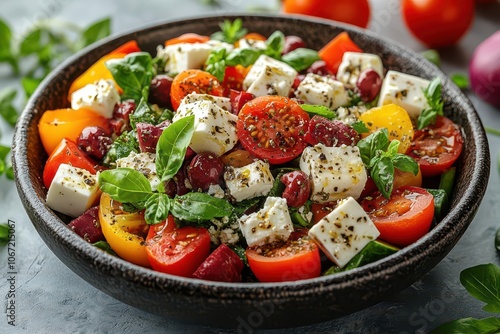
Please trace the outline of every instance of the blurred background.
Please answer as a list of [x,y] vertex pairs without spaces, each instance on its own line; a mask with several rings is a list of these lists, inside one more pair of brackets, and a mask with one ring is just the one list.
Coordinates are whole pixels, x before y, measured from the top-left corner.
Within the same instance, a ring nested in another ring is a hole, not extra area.
[[[385,332],[402,333],[427,332],[444,322],[463,317],[483,318],[489,315],[481,310],[482,304],[468,295],[459,282],[460,271],[474,265],[491,262],[500,263],[494,244],[495,232],[498,226],[500,191],[498,152],[500,139],[493,129],[500,129],[500,107],[491,105],[492,96],[500,96],[500,38],[487,51],[498,56],[490,61],[488,94],[481,99],[468,84],[470,62],[477,47],[500,28],[500,1],[470,0],[286,0],[282,2],[275,0],[85,0],[1,0],[0,25],[0,149],[0,224],[10,219],[16,223],[17,257],[19,272],[17,278],[17,327],[9,326],[4,317],[0,317],[0,333],[26,332],[31,333],[142,332],[217,333],[221,330],[178,323],[151,315],[117,301],[90,286],[61,263],[42,242],[21,206],[9,168],[9,149],[16,117],[43,76],[65,58],[87,44],[111,34],[119,34],[158,22],[210,14],[237,13],[292,13],[320,15],[361,26],[392,39],[418,52],[423,52],[462,87],[471,100],[489,131],[492,165],[489,187],[480,209],[472,225],[454,250],[433,270],[405,291],[369,309],[327,323],[286,331],[301,333],[376,333]],[[6,274],[7,249],[0,246],[0,278]],[[0,295],[7,293],[7,281],[0,279]],[[52,32],[59,37],[52,40],[46,32]]]

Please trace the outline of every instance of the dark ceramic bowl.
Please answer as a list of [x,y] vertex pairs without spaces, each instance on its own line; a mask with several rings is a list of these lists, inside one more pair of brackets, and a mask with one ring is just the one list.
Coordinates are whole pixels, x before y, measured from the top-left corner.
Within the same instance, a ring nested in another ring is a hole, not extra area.
[[370,306],[406,288],[436,265],[453,247],[471,223],[485,191],[489,175],[490,160],[487,142],[480,119],[467,97],[437,68],[407,48],[372,33],[326,21],[273,16],[241,16],[246,28],[267,35],[278,29],[287,34],[297,35],[306,39],[309,47],[318,49],[341,31],[348,31],[353,40],[364,50],[381,56],[385,67],[430,79],[438,75],[444,84],[445,113],[463,128],[465,146],[457,165],[457,178],[449,213],[423,239],[382,260],[341,274],[295,282],[277,283],[248,283],[230,284],[204,281],[167,275],[137,266],[107,254],[87,243],[66,227],[67,219],[52,211],[45,203],[46,190],[42,182],[42,172],[46,157],[38,134],[37,123],[44,111],[68,106],[66,94],[72,81],[95,61],[121,44],[135,38],[142,48],[155,54],[155,48],[165,40],[187,32],[208,34],[218,30],[218,23],[227,18],[234,21],[235,16],[198,18],[160,24],[104,41],[84,50],[67,61],[44,81],[29,102],[18,123],[14,137],[13,159],[18,191],[27,212],[39,234],[54,253],[72,270],[92,285],[117,299],[143,310],[182,321],[221,327],[231,327],[246,330],[257,328],[288,327],[326,321]]

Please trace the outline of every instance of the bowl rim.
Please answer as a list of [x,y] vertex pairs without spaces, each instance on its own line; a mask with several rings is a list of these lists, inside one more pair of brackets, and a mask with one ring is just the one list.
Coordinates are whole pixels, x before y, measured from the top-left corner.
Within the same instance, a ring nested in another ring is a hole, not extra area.
[[[485,133],[478,115],[469,99],[451,81],[441,70],[407,47],[398,42],[372,32],[353,26],[329,20],[296,15],[269,14],[255,15],[240,13],[225,13],[221,14],[195,16],[171,20],[161,20],[105,38],[81,50],[67,59],[49,74],[42,82],[29,100],[20,117],[14,133],[12,157],[16,183],[19,195],[24,194],[29,197],[23,203],[27,212],[44,221],[47,228],[57,235],[61,242],[81,254],[86,262],[96,262],[102,265],[109,265],[123,273],[131,272],[129,279],[139,276],[145,280],[153,280],[156,285],[169,286],[181,285],[187,289],[200,289],[211,295],[208,291],[223,289],[224,295],[217,295],[222,299],[241,298],[242,294],[247,298],[259,299],[261,289],[277,295],[286,290],[287,296],[292,298],[317,291],[319,286],[323,291],[331,291],[353,285],[354,281],[381,279],[397,271],[401,270],[401,266],[409,266],[436,250],[446,245],[447,241],[440,237],[440,233],[456,233],[458,237],[464,233],[469,223],[462,217],[470,217],[471,213],[476,211],[478,194],[483,197],[486,187],[479,187],[487,182],[489,175],[489,151]],[[28,129],[34,116],[38,111],[35,107],[41,94],[51,82],[57,78],[62,71],[85,55],[101,49],[127,37],[132,39],[136,36],[177,24],[183,24],[204,19],[233,19],[238,18],[279,19],[331,26],[370,37],[392,45],[399,50],[398,56],[405,57],[409,54],[422,60],[422,66],[435,72],[442,79],[443,87],[452,93],[463,97],[467,108],[474,112],[466,112],[476,144],[474,169],[464,196],[453,202],[454,206],[442,220],[427,234],[416,242],[381,260],[341,273],[298,281],[269,283],[234,283],[214,282],[191,278],[187,278],[166,274],[142,267],[106,253],[93,246],[66,227],[64,222],[49,208],[45,205],[45,199],[39,197],[31,182],[29,171],[21,169],[29,164],[26,152]],[[455,217],[460,217],[460,224],[453,224]],[[402,263],[400,258],[410,259]]]

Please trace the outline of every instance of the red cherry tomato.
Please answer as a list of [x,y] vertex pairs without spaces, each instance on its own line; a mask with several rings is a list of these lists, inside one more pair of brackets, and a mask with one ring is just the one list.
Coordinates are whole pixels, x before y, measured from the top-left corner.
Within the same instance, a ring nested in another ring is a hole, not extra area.
[[46,188],[48,189],[60,165],[64,163],[86,170],[93,174],[96,174],[96,168],[97,163],[91,160],[83,151],[79,149],[76,143],[66,138],[65,137],[53,151],[46,162],[43,173],[43,181]]
[[434,215],[434,202],[432,194],[422,188],[411,186],[403,186],[393,191],[389,200],[378,191],[362,200],[361,204],[376,226],[380,233],[380,239],[395,245],[404,247],[418,240],[429,231]]
[[216,96],[223,96],[223,89],[217,79],[217,78],[206,72],[200,70],[190,69],[192,70],[187,70],[180,73],[174,78],[171,87],[171,103],[174,110],[178,108],[181,101],[184,97],[191,93],[208,94]]
[[283,11],[286,13],[294,13],[324,18],[343,22],[359,26],[359,27],[366,28],[370,18],[370,6],[367,0],[302,0],[283,0]]
[[282,175],[280,180],[286,187],[282,195],[283,198],[286,199],[288,206],[298,208],[305,204],[309,198],[311,191],[311,187],[309,177],[308,175],[301,171],[293,171]]
[[266,159],[272,164],[278,164],[287,162],[294,159],[302,153],[307,144],[304,138],[309,120],[308,114],[294,101],[288,98],[280,96],[263,96],[254,99],[246,103],[241,110],[238,116],[237,127],[237,134],[243,147],[258,158],[262,159]]
[[259,281],[264,282],[275,282],[292,281],[317,277],[321,274],[321,265],[319,251],[317,245],[306,236],[305,231],[292,232],[292,234],[287,242],[279,245],[268,245],[263,247],[247,248],[246,254],[250,268]]
[[429,47],[436,48],[453,45],[467,32],[470,27],[474,17],[474,0],[402,0],[402,11],[404,20],[408,28],[414,36]]
[[454,122],[447,118],[442,116],[438,116],[435,123],[421,130],[416,131],[412,142],[406,154],[418,161],[423,177],[439,175],[453,165],[460,155],[463,147],[463,139],[461,135],[459,127]]
[[151,267],[155,270],[174,275],[186,277],[192,277],[196,270],[208,256],[210,252],[210,239],[209,232],[204,228],[197,228],[188,226],[177,228],[172,218],[170,216],[166,223],[159,223],[150,227],[146,241],[146,250]]

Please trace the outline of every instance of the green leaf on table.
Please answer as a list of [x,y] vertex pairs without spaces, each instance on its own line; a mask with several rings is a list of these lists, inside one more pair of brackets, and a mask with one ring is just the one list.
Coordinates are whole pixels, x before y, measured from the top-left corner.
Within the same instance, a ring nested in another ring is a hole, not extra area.
[[175,176],[175,175],[182,166],[187,148],[189,145],[195,129],[194,124],[195,119],[194,116],[189,116],[180,119],[168,126],[162,133],[157,143],[156,156],[156,167],[158,175],[162,181],[167,181]]
[[108,17],[93,23],[83,31],[82,35],[81,46],[84,47],[110,35],[111,33],[111,19]]
[[19,48],[20,54],[24,56],[38,53],[42,50],[43,46],[42,39],[42,31],[39,27],[26,34],[21,41]]
[[43,79],[39,78],[28,77],[25,77],[21,78],[21,83],[23,88],[25,92],[26,97],[28,97],[28,98],[32,95]]
[[0,91],[0,115],[6,122],[12,126],[14,126],[16,123],[19,115],[13,105],[13,102],[18,92],[12,87],[7,87]]
[[443,103],[441,94],[442,88],[441,80],[437,77],[430,82],[428,86],[423,92],[427,100],[429,107],[423,110],[417,120],[417,127],[419,130],[424,128],[431,124],[434,124],[437,116],[439,115],[443,115]]
[[110,195],[110,197],[117,201],[127,203],[141,203],[147,200],[147,199],[152,193],[151,185],[148,179],[140,172],[130,168],[118,168],[102,171],[99,175],[99,181],[101,190]]
[[122,59],[112,59],[107,61],[106,66],[110,71],[117,84],[123,89],[122,100],[127,99],[133,99],[138,104],[143,96],[144,89],[150,85],[153,75],[153,68],[151,55],[146,52],[139,52],[135,53],[129,54]]
[[184,195],[175,197],[172,207],[172,214],[177,218],[191,222],[197,222],[209,220],[214,218],[229,217],[233,211],[233,207],[227,200],[214,197],[205,193],[191,192]]
[[483,308],[484,311],[492,313],[500,313],[500,267],[493,264],[483,264],[463,270],[460,275],[460,281],[469,293],[475,298],[486,303],[486,304]]
[[0,224],[0,245],[4,245],[8,243],[9,239],[9,232],[10,228],[8,224],[4,223]]
[[467,75],[459,73],[455,73],[450,76],[450,77],[453,82],[461,89],[464,90],[469,88],[470,84],[469,79],[467,76]]
[[337,116],[336,112],[325,106],[320,105],[302,104],[301,103],[301,108],[309,114],[313,116],[316,115],[324,117],[330,120],[335,119]]
[[282,61],[286,63],[292,67],[298,72],[306,69],[310,67],[315,61],[320,60],[320,58],[317,51],[305,48],[298,48],[282,56]]
[[234,43],[243,37],[247,33],[247,29],[243,28],[243,24],[242,20],[238,18],[232,22],[228,20],[224,20],[223,22],[219,24],[221,31],[216,32],[211,35],[211,39],[222,41],[230,44]]
[[16,73],[18,70],[18,66],[16,57],[12,48],[12,32],[10,28],[5,21],[0,19],[0,62],[5,62],[10,63]]
[[468,334],[472,333],[491,334],[500,333],[500,318],[491,317],[482,319],[466,318],[460,319],[446,323],[431,331],[431,334]]
[[155,193],[150,195],[150,196],[145,203],[146,210],[145,211],[145,219],[147,223],[151,225],[159,223],[165,220],[170,212],[172,200],[165,194],[161,193]]
[[0,160],[4,161],[8,155],[10,151],[10,147],[2,145],[0,145]]

